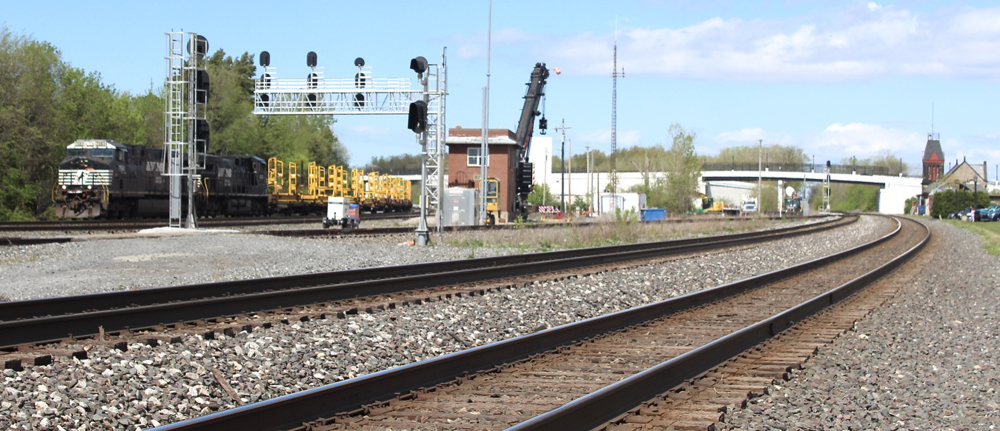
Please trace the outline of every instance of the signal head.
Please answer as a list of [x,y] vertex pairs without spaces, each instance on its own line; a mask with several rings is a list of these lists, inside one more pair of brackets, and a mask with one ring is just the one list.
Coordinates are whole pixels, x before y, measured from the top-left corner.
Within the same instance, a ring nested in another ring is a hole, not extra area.
[[410,69],[419,74],[424,73],[428,68],[428,64],[427,59],[421,56],[412,59],[410,63]]

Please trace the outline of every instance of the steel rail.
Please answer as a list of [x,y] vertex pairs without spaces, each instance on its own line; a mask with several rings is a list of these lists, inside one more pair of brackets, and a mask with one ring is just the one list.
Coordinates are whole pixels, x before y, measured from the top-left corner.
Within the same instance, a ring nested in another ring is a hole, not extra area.
[[32,245],[36,245],[50,243],[61,243],[70,242],[73,238],[65,237],[0,237],[0,246],[11,246]]
[[[163,221],[154,219],[140,220],[113,220],[99,219],[95,220],[28,221],[24,222],[0,222],[0,232],[20,231],[24,232],[37,231],[72,231],[109,230],[113,229],[124,230],[164,227]],[[308,216],[237,217],[226,218],[198,219],[198,225],[204,227],[227,227],[290,224],[307,224],[314,223],[319,224],[322,217],[318,215]],[[707,216],[703,218],[697,217],[670,219],[652,223],[681,223],[703,221],[724,221],[747,220],[741,217],[731,217],[719,218]],[[388,220],[415,217],[416,214],[405,212],[387,213],[364,214],[361,220]],[[769,220],[780,219],[782,217],[764,217]],[[808,216],[814,218],[820,216]]]
[[[114,229],[125,230],[163,227],[165,223],[161,220],[80,220],[68,221],[0,222],[0,231],[80,231]],[[201,227],[230,227],[287,224],[307,224],[311,223],[320,224],[322,216],[315,215],[313,216],[243,217],[199,219],[197,224]],[[405,218],[416,216],[406,212],[399,213],[381,213],[364,215],[363,220],[379,220]]]
[[705,372],[748,349],[755,346],[860,290],[903,264],[924,248],[931,238],[931,231],[925,224],[910,220],[925,230],[926,234],[920,242],[902,254],[873,270],[787,310],[673,358],[658,365],[641,372],[510,428],[512,430],[574,429],[592,429],[603,425],[645,401]]
[[[453,380],[467,374],[492,369],[500,365],[517,361],[598,335],[618,330],[738,294],[807,270],[811,270],[859,253],[886,242],[901,232],[902,224],[898,221],[894,231],[878,239],[835,254],[735,282],[642,306],[548,329],[348,380],[160,427],[164,430],[254,429],[265,430],[287,429],[318,418],[356,410],[367,404],[384,401],[424,388]],[[766,325],[768,331],[779,331],[801,318],[798,306],[791,311],[779,314],[780,318]],[[589,429],[585,426],[546,426],[545,429]],[[867,280],[877,277],[869,274],[860,278]],[[900,264],[902,258],[898,257],[892,261]],[[912,256],[913,249],[903,257]]]
[[448,285],[479,282],[598,265],[727,247],[806,234],[834,228],[856,221],[857,216],[820,224],[712,237],[508,256],[334,272],[272,278],[124,291],[0,303],[0,315],[9,320],[0,322],[0,347],[54,341],[70,337],[90,336],[101,331],[111,332],[263,311]]
[[0,303],[0,322],[44,316],[58,315],[179,301],[186,301],[212,297],[258,293],[274,290],[399,277],[485,267],[491,267],[565,258],[609,254],[630,250],[638,250],[694,244],[703,242],[747,238],[754,238],[802,230],[812,232],[839,227],[857,219],[850,218],[846,220],[838,219],[818,224],[701,238],[693,238],[618,246],[611,246],[460,260],[304,274],[288,276],[194,284],[178,286],[56,297]]

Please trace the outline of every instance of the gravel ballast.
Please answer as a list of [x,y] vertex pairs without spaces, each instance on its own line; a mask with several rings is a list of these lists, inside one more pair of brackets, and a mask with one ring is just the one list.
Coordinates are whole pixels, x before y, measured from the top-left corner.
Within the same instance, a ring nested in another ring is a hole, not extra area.
[[1000,425],[1000,360],[1000,306],[997,299],[1000,282],[1000,259],[983,252],[980,236],[941,222],[929,221],[933,237],[932,245],[909,265],[917,265],[894,299],[862,320],[830,346],[821,349],[792,380],[769,388],[767,395],[753,399],[747,407],[726,415],[724,428],[737,429],[995,429]]
[[[864,216],[860,222],[838,230],[718,253],[561,280],[536,283],[526,287],[355,316],[344,319],[314,320],[206,339],[196,335],[186,337],[182,343],[153,347],[135,342],[124,352],[105,347],[91,349],[84,360],[60,357],[51,365],[29,367],[21,373],[5,369],[0,397],[0,428],[127,428],[155,426],[346,379],[570,322],[659,300],[791,265],[866,242],[885,233],[890,224],[884,219]],[[80,264],[106,262],[117,257],[177,253],[178,266],[165,268],[182,281],[195,282],[201,277],[247,277],[305,272],[302,268],[330,267],[336,262],[355,267],[406,263],[408,259],[463,258],[473,252],[478,256],[490,252],[489,248],[434,247],[418,248],[352,242],[341,247],[353,251],[339,259],[338,242],[238,235],[220,235],[211,237],[187,237],[70,243],[82,249],[43,249],[24,261],[5,264],[1,280],[11,280],[10,267],[28,268],[56,289],[57,281],[101,279],[78,268]],[[121,274],[103,274],[116,279],[110,285],[172,284],[134,268]],[[248,253],[272,257],[243,267],[219,268],[216,259],[231,253],[241,260]],[[27,290],[27,274],[18,278],[19,294],[47,296]],[[227,384],[237,395],[237,400],[226,391]],[[144,260],[124,261],[137,265]]]
[[25,247],[0,247],[0,295],[13,300],[92,293],[104,291],[257,278],[371,267],[400,265],[514,253],[511,249],[447,247],[415,247],[400,245],[413,236],[391,236],[375,241],[349,238],[331,240],[232,233],[208,233],[154,237],[130,236],[126,238],[109,240],[105,239]]

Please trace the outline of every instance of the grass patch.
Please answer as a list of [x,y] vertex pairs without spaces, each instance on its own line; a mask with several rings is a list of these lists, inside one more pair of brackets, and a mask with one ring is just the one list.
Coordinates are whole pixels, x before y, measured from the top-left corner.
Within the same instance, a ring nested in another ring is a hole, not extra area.
[[476,238],[469,239],[465,239],[453,241],[448,241],[448,244],[454,247],[483,247],[486,245],[483,239]]
[[534,229],[524,229],[523,225],[511,230],[501,230],[483,231],[454,234],[445,244],[457,247],[468,247],[474,250],[491,247],[503,247],[512,248],[524,253],[618,245],[725,234],[757,230],[770,226],[780,225],[784,222],[773,222],[762,220],[750,220],[723,222],[696,217],[689,223],[641,223],[635,218],[621,217],[594,223],[571,223],[566,226]]
[[995,255],[1000,255],[1000,222],[974,222],[944,219],[943,221],[963,229],[969,230],[978,234],[983,238],[983,247],[988,254]]

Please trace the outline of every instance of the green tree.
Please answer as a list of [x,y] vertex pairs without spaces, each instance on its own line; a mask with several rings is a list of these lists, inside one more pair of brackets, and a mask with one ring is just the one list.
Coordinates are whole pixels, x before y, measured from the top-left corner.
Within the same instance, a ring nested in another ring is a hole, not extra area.
[[701,174],[701,162],[695,152],[694,139],[695,133],[686,133],[680,125],[675,124],[670,127],[669,131],[673,142],[671,147],[667,152],[666,177],[663,183],[664,205],[667,210],[674,213],[685,213],[690,210],[692,201],[698,194],[698,180]]
[[641,184],[630,187],[626,192],[642,193],[646,195],[646,203],[648,207],[655,208],[667,208],[667,194],[666,177],[653,174],[652,183],[646,184]]
[[399,155],[386,157],[380,156],[372,157],[369,163],[362,167],[367,171],[375,171],[397,175],[416,174],[420,174],[422,161],[420,154],[411,155],[407,154]]
[[933,196],[933,204],[931,208],[930,216],[933,217],[947,218],[948,215],[963,209],[969,209],[975,203],[976,208],[983,208],[992,204],[989,198],[988,193],[982,192],[975,193],[975,202],[973,202],[973,191],[964,190],[943,190],[936,192]]
[[220,49],[206,59],[206,68],[210,77],[211,88],[207,116],[211,129],[210,152],[217,154],[253,154],[266,159],[273,156],[287,162],[298,162],[304,165],[313,161],[322,166],[335,165],[348,166],[348,153],[331,130],[334,120],[332,116],[306,115],[262,117],[253,114],[253,94],[256,71],[253,54],[245,53],[237,57],[227,56],[224,50]]
[[[13,34],[5,27],[0,27],[0,220],[34,218],[48,209],[59,162],[65,155],[65,146],[79,138],[111,139],[124,143],[161,147],[164,135],[164,87],[152,87],[144,94],[134,96],[103,83],[99,74],[86,72],[63,61],[59,50],[50,44]],[[206,114],[213,134],[209,150],[217,154],[253,154],[265,158],[276,156],[284,160],[348,166],[348,154],[332,131],[332,116],[288,116],[276,118],[259,117],[252,114],[254,65],[252,55],[246,53],[236,58],[227,56],[221,49],[206,60],[212,86]]]
[[851,211],[872,212],[878,210],[878,194],[880,187],[876,185],[854,184],[847,185],[833,184],[831,187],[831,206],[834,211]]
[[63,68],[58,51],[52,45],[13,35],[5,27],[0,32],[0,217],[7,220],[33,217],[44,205],[44,191],[53,181],[44,182],[45,177],[54,177],[58,159],[57,153],[58,143],[64,137],[59,134],[60,125],[57,111],[59,76]]
[[206,116],[210,125],[211,135],[209,152],[219,154],[256,154],[262,145],[261,138],[265,124],[253,115],[253,96],[255,68],[252,55],[245,53],[239,58],[226,56],[224,50],[220,49],[206,59],[206,70],[209,76],[210,90]]
[[[31,219],[48,208],[59,162],[65,155],[65,147],[78,138],[105,138],[127,143],[148,143],[151,136],[160,135],[155,141],[162,141],[162,102],[152,93],[139,97],[134,97],[101,82],[100,75],[72,67],[61,59],[60,51],[50,44],[11,34],[6,28],[0,28],[0,187],[1,219]],[[158,106],[156,115],[150,116],[152,106]]]
[[868,168],[875,168],[874,174],[897,175],[901,173],[907,174],[911,168],[892,152],[888,150],[882,150],[876,155],[861,159],[851,157],[842,159],[840,163],[846,166],[853,166],[859,169]]
[[904,202],[904,215],[910,215],[912,210],[912,206],[914,202],[917,198],[913,197],[909,198],[907,198]]
[[531,192],[528,196],[528,203],[532,205],[545,205],[561,207],[561,205],[556,197],[553,196],[547,185],[543,184],[534,184]]
[[727,147],[721,150],[718,155],[702,157],[702,162],[707,165],[724,166],[732,166],[738,170],[750,168],[756,171],[759,161],[763,168],[774,170],[790,170],[810,160],[801,148],[777,144],[770,144],[764,146],[752,145]]

